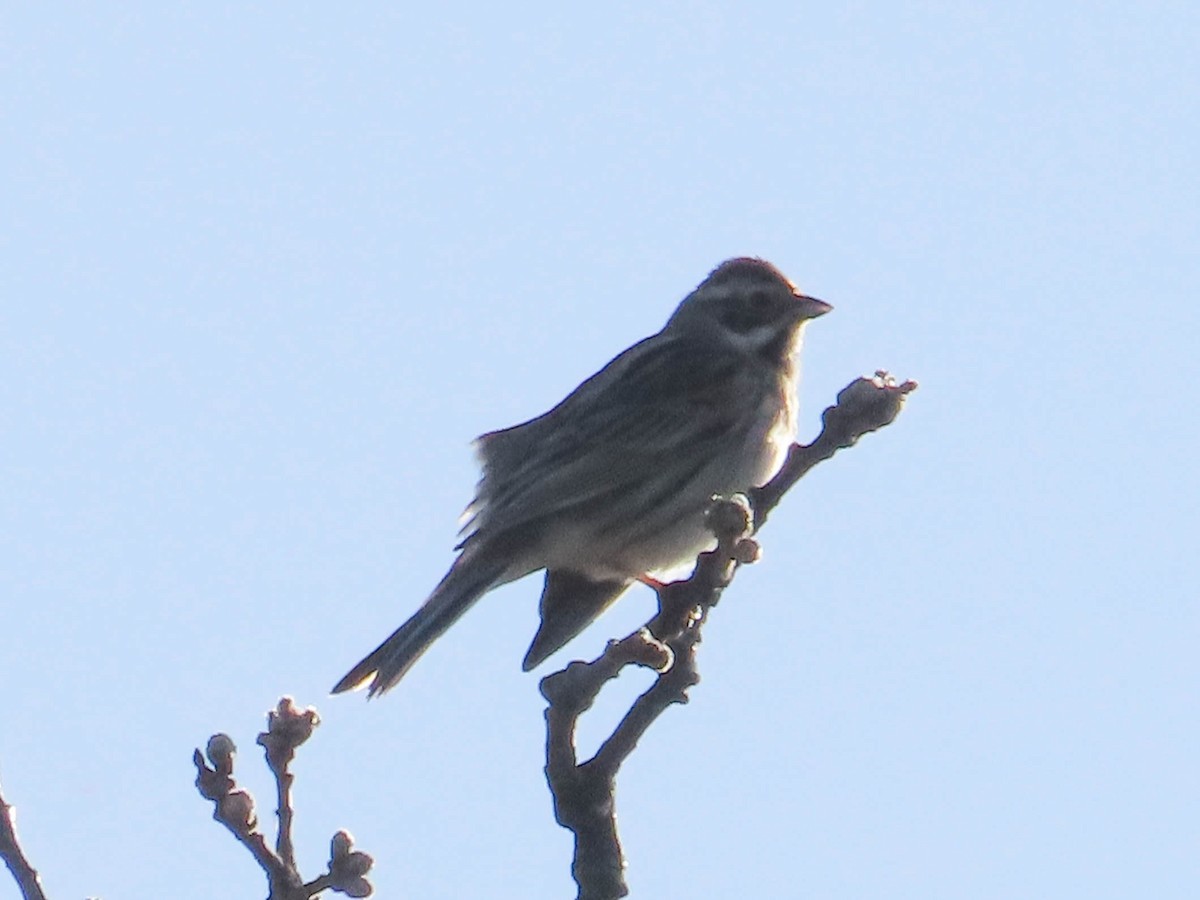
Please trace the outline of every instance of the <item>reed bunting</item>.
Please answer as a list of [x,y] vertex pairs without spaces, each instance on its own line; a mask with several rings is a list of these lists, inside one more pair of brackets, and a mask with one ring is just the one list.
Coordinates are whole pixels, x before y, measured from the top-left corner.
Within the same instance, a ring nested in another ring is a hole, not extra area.
[[806,322],[832,309],[825,302],[802,294],[777,268],[760,258],[738,258],[725,261],[682,301],[661,331],[624,351],[547,413],[522,424],[481,436],[475,444],[484,469],[474,502],[468,507],[457,559],[421,608],[335,685],[336,694],[368,683],[371,696],[392,688],[422,654],[487,591],[541,569],[547,572],[540,602],[541,624],[525,657],[524,670],[534,668],[578,634],[638,579],[687,562],[714,542],[705,527],[705,512],[714,495],[731,495],[765,483],[776,472],[794,438],[800,340]]

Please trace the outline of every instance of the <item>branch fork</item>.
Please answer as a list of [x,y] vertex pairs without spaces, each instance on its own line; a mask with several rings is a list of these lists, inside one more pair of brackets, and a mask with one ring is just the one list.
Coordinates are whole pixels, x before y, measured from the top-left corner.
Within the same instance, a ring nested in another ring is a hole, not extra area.
[[[578,886],[577,900],[609,900],[629,895],[624,873],[626,863],[616,827],[615,776],[651,724],[671,705],[688,702],[688,690],[700,681],[695,658],[703,624],[740,566],[756,562],[761,552],[755,536],[786,492],[816,464],[855,444],[862,436],[892,423],[901,410],[907,396],[918,387],[915,381],[898,382],[885,371],[877,371],[873,377],[858,378],[839,393],[835,404],[823,411],[821,434],[809,445],[793,444],[780,471],[768,484],[732,498],[715,497],[706,520],[718,546],[701,554],[690,578],[666,584],[648,581],[658,594],[659,612],[639,631],[609,644],[603,654],[590,662],[577,661],[543,679],[539,687],[547,702],[546,776],[551,790],[556,820],[575,835],[572,873]],[[639,665],[657,672],[656,682],[639,697],[591,759],[579,762],[575,734],[579,719],[593,705],[603,687],[629,665]]]

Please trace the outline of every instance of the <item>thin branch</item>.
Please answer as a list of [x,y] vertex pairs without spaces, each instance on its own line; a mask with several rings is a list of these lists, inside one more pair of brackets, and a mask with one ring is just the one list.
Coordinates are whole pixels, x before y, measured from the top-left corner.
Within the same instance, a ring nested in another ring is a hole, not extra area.
[[576,744],[576,727],[580,717],[593,703],[604,683],[615,677],[625,665],[632,663],[658,668],[669,664],[670,652],[644,629],[618,642],[613,642],[602,656],[590,663],[573,662],[566,669],[542,679],[541,690],[548,702],[546,717],[548,738],[546,774],[553,797],[556,820],[575,834],[575,849],[572,873],[580,887],[580,900],[627,896],[628,890],[623,877],[624,861],[616,828],[614,787],[615,769],[606,772],[603,765],[589,768],[590,763],[579,765]]
[[[751,491],[749,498],[721,498],[710,509],[708,524],[718,541],[716,549],[701,554],[691,578],[657,587],[660,610],[646,627],[622,640],[611,642],[605,652],[591,663],[576,662],[542,680],[541,690],[547,701],[547,777],[552,794],[556,820],[574,833],[575,847],[572,873],[578,886],[578,900],[611,900],[629,895],[624,876],[625,861],[616,825],[615,779],[620,768],[652,723],[671,705],[688,702],[687,691],[699,681],[695,655],[702,625],[740,566],[757,560],[759,548],[753,537],[788,490],[815,465],[895,419],[916,382],[898,384],[886,372],[877,372],[874,378],[858,378],[839,393],[836,404],[824,411],[822,433],[809,446],[793,445],[780,472],[766,485]],[[638,698],[591,760],[578,762],[575,736],[579,719],[594,703],[602,687],[628,665],[642,665],[658,672],[655,683]]]
[[38,874],[25,856],[17,837],[15,821],[16,817],[15,808],[8,804],[0,792],[0,854],[20,888],[23,900],[46,900]]
[[749,491],[755,514],[755,531],[761,529],[769,514],[787,491],[815,465],[833,456],[838,450],[851,447],[864,435],[891,424],[899,414],[908,395],[918,388],[916,381],[908,380],[900,384],[888,373],[880,369],[873,378],[862,377],[852,382],[838,394],[835,405],[827,408],[822,415],[822,431],[810,445],[793,444],[780,471],[767,485]]
[[366,877],[374,863],[370,855],[353,849],[353,839],[347,831],[338,831],[331,840],[331,856],[327,872],[306,884],[297,869],[292,838],[293,809],[291,791],[295,779],[289,768],[297,748],[309,739],[319,720],[314,708],[298,709],[290,697],[283,697],[268,716],[268,729],[259,735],[257,741],[264,749],[268,766],[275,777],[279,828],[273,851],[259,828],[252,795],[237,786],[233,776],[233,762],[237,747],[228,735],[218,734],[209,739],[204,753],[197,749],[192,757],[197,770],[196,785],[202,796],[214,802],[213,818],[227,827],[250,852],[267,875],[270,891],[268,900],[306,900],[328,889],[358,898],[370,896],[373,889]]
[[284,866],[295,871],[296,863],[292,836],[293,808],[291,790],[295,779],[289,768],[298,747],[308,740],[319,721],[315,711],[311,708],[301,711],[296,708],[291,698],[285,697],[268,715],[268,730],[258,735],[257,743],[264,748],[267,764],[276,781],[278,829],[276,844],[276,852]]
[[268,844],[265,836],[260,829],[252,795],[237,786],[232,773],[236,747],[229,735],[217,734],[208,739],[205,754],[198,749],[194,751],[193,761],[197,769],[196,787],[204,798],[214,802],[213,818],[227,827],[237,840],[246,847],[267,876],[270,889],[269,897],[273,900],[307,900],[308,895],[297,893],[302,883],[294,869],[290,870]]

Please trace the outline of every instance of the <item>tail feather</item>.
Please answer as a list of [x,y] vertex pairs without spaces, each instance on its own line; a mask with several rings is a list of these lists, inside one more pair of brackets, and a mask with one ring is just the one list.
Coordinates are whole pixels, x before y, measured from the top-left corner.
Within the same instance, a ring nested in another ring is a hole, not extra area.
[[503,571],[503,565],[472,559],[463,556],[458,559],[422,606],[378,647],[350,670],[331,690],[335,694],[355,689],[369,682],[368,696],[373,697],[392,688],[424,652],[485,593],[498,582]]

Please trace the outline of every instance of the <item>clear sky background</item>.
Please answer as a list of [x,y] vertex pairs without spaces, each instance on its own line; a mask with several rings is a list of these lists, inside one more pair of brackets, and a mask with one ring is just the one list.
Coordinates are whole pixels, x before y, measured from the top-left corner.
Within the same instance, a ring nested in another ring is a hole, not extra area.
[[[263,896],[262,876],[194,791],[190,751],[221,729],[240,742],[239,773],[273,815],[255,736],[281,693],[318,707],[325,722],[297,762],[298,849],[310,878],[323,866],[331,832],[345,826],[374,856],[380,897],[571,897],[569,834],[555,826],[542,774],[543,702],[518,664],[536,624],[537,578],[492,593],[380,703],[326,695],[334,680],[411,612],[449,565],[457,520],[477,477],[468,441],[542,412],[622,348],[659,328],[680,298],[726,256],[762,254],[837,309],[808,331],[802,433],[849,380],[882,366],[922,383],[899,422],[810,473],[763,531],[764,561],[742,572],[709,623],[701,652],[702,684],[653,728],[619,779],[619,815],[635,897],[792,898],[1192,898],[1200,888],[1200,616],[1197,599],[1196,348],[1200,330],[1200,13],[1195,3],[865,3],[837,4],[370,4],[9,5],[1,24],[0,493],[0,776],[29,853],[56,898]],[[553,662],[593,653],[649,616],[653,597],[641,589]],[[613,723],[614,701],[585,724],[589,746]],[[623,700],[648,682],[631,676],[614,687]]]

